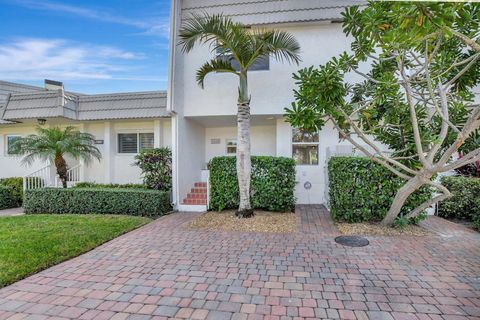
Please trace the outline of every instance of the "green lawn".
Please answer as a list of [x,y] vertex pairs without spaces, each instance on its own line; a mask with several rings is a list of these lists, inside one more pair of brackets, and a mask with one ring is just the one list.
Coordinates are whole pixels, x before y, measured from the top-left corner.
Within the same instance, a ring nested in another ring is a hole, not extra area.
[[34,273],[86,252],[109,240],[149,222],[149,218],[126,216],[98,215],[26,215],[14,217],[0,217],[0,288]]

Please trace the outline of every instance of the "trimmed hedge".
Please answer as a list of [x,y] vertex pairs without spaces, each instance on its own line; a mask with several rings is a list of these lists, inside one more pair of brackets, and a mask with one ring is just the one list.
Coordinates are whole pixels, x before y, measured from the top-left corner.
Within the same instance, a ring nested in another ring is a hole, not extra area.
[[148,189],[146,185],[142,184],[104,184],[92,182],[79,182],[73,187],[76,188],[104,188],[125,189]]
[[7,209],[12,208],[19,207],[18,203],[18,199],[14,196],[13,188],[1,185],[0,186],[0,209]]
[[459,176],[448,176],[442,178],[442,184],[452,193],[452,197],[442,201],[439,205],[438,215],[445,218],[449,218],[464,219],[476,222],[478,228],[480,229],[480,178],[476,178]]
[[163,215],[171,211],[170,194],[166,192],[154,190],[128,189],[96,188],[71,188],[67,189],[59,188],[46,188],[30,190],[25,193],[24,208],[27,214],[47,213],[56,214],[120,214],[151,217]]
[[[293,159],[282,157],[260,156],[252,156],[251,160],[252,164],[251,187],[251,204],[254,209],[262,209],[272,211],[293,211],[295,206],[295,198],[294,194],[295,184],[295,163]],[[214,157],[209,163],[210,177],[210,208],[219,211],[226,209],[231,209],[238,208],[239,202],[239,193],[236,169],[236,158],[231,156]]]
[[[6,204],[13,200],[8,208],[22,207],[23,197],[23,178],[21,177],[11,177],[9,178],[4,178],[0,179],[0,186],[4,186],[9,188],[11,195],[7,198],[11,198],[4,201],[1,198],[0,201],[1,202]],[[1,207],[4,208],[6,207]]]
[[[365,157],[332,157],[329,161],[328,165],[330,206],[332,215],[334,219],[351,223],[357,222],[380,221],[385,217],[393,201],[394,197],[398,189],[406,182],[396,176],[387,169]],[[401,216],[406,214],[431,197],[431,190],[428,188],[422,188],[410,196],[402,209]]]

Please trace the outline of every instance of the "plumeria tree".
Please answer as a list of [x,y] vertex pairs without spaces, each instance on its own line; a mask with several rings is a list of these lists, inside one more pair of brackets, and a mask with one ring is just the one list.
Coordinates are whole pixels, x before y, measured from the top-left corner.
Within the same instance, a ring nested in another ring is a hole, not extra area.
[[197,82],[203,89],[205,77],[211,73],[230,73],[239,79],[237,110],[237,174],[239,186],[240,202],[237,217],[249,217],[253,215],[250,200],[251,161],[250,144],[250,105],[251,99],[248,88],[248,72],[257,61],[271,57],[283,61],[297,63],[301,60],[299,54],[300,46],[292,35],[284,31],[250,28],[223,15],[207,15],[193,15],[185,20],[179,34],[180,44],[184,52],[190,52],[197,43],[210,45],[214,57],[199,68],[196,75]]
[[[292,107],[286,110],[288,120],[294,126],[310,130],[320,130],[327,122],[331,122],[344,138],[369,157],[406,181],[398,191],[388,212],[382,223],[389,226],[394,222],[408,197],[423,186],[428,186],[436,190],[436,195],[410,212],[405,218],[414,218],[430,206],[450,196],[450,191],[434,178],[439,174],[455,169],[480,159],[480,149],[468,147],[479,137],[480,107],[475,103],[474,89],[480,81],[480,48],[479,41],[480,7],[478,3],[426,2],[396,2],[372,1],[364,8],[353,7],[345,10],[343,29],[346,35],[353,38],[350,54],[346,52],[323,65],[300,70],[294,77],[298,85]],[[380,143],[387,145],[391,152],[384,152]],[[454,157],[457,153],[465,151],[461,158]]]
[[37,130],[37,134],[33,134],[19,139],[13,144],[12,149],[15,154],[24,156],[22,162],[30,166],[36,160],[52,162],[55,166],[58,175],[64,188],[67,188],[67,183],[68,179],[67,175],[68,167],[64,156],[69,156],[75,159],[81,159],[88,163],[94,159],[101,160],[101,153],[94,144],[95,139],[91,134],[78,131],[75,127],[69,126],[62,128],[58,127],[46,128],[38,125]]

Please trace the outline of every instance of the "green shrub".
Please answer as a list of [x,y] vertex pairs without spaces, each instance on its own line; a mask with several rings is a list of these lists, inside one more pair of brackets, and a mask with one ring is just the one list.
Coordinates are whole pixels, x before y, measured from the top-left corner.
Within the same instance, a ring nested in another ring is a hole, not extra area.
[[78,188],[111,188],[118,189],[116,188],[123,189],[147,189],[147,186],[143,184],[104,184],[92,182],[79,182],[73,187]]
[[18,207],[18,199],[14,197],[14,192],[12,187],[0,185],[0,209],[5,209]]
[[150,189],[169,191],[172,189],[172,156],[170,148],[157,148],[155,149],[150,149],[143,151],[135,157],[135,165],[141,169],[145,185]]
[[448,176],[442,178],[442,184],[452,193],[452,197],[442,201],[439,205],[438,215],[445,218],[465,219],[471,221],[477,221],[480,223],[480,178],[475,178],[459,176]]
[[92,213],[101,214],[121,214],[137,216],[145,216],[150,217],[159,216],[171,211],[170,196],[168,192],[159,191],[155,190],[99,188],[71,188],[67,189],[59,188],[45,188],[41,189],[28,190],[25,194],[24,204],[25,212],[29,214],[41,213],[62,214],[88,214]]
[[11,177],[9,178],[4,178],[0,179],[0,186],[3,186],[10,187],[11,195],[14,201],[13,206],[14,207],[18,207],[22,206],[23,198],[23,178],[21,177]]
[[[386,215],[393,201],[394,196],[405,181],[399,178],[382,166],[364,157],[332,157],[328,164],[330,206],[332,215],[334,219],[351,223],[357,222],[376,221],[382,220]],[[424,187],[410,196],[401,211],[400,218],[431,197],[431,189]],[[417,219],[408,222],[412,223],[418,223]],[[398,224],[403,224],[401,220]]]
[[[251,204],[254,209],[261,209],[273,211],[294,211],[295,199],[294,193],[295,185],[295,161],[290,158],[265,156],[252,156],[251,195]],[[214,157],[209,163],[210,175],[210,208],[219,211],[226,209],[231,209],[238,208],[239,202],[239,194],[236,167],[236,158],[231,156]]]

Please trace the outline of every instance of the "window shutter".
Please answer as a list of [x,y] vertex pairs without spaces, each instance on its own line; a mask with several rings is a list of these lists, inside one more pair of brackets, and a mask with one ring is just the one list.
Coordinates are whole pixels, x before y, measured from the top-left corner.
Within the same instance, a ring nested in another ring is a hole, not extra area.
[[154,134],[152,133],[140,133],[139,135],[139,139],[140,151],[147,149],[153,149],[154,147]]
[[131,133],[133,134],[128,133],[130,134],[118,134],[118,139],[119,153],[138,153],[137,134],[135,133]]

